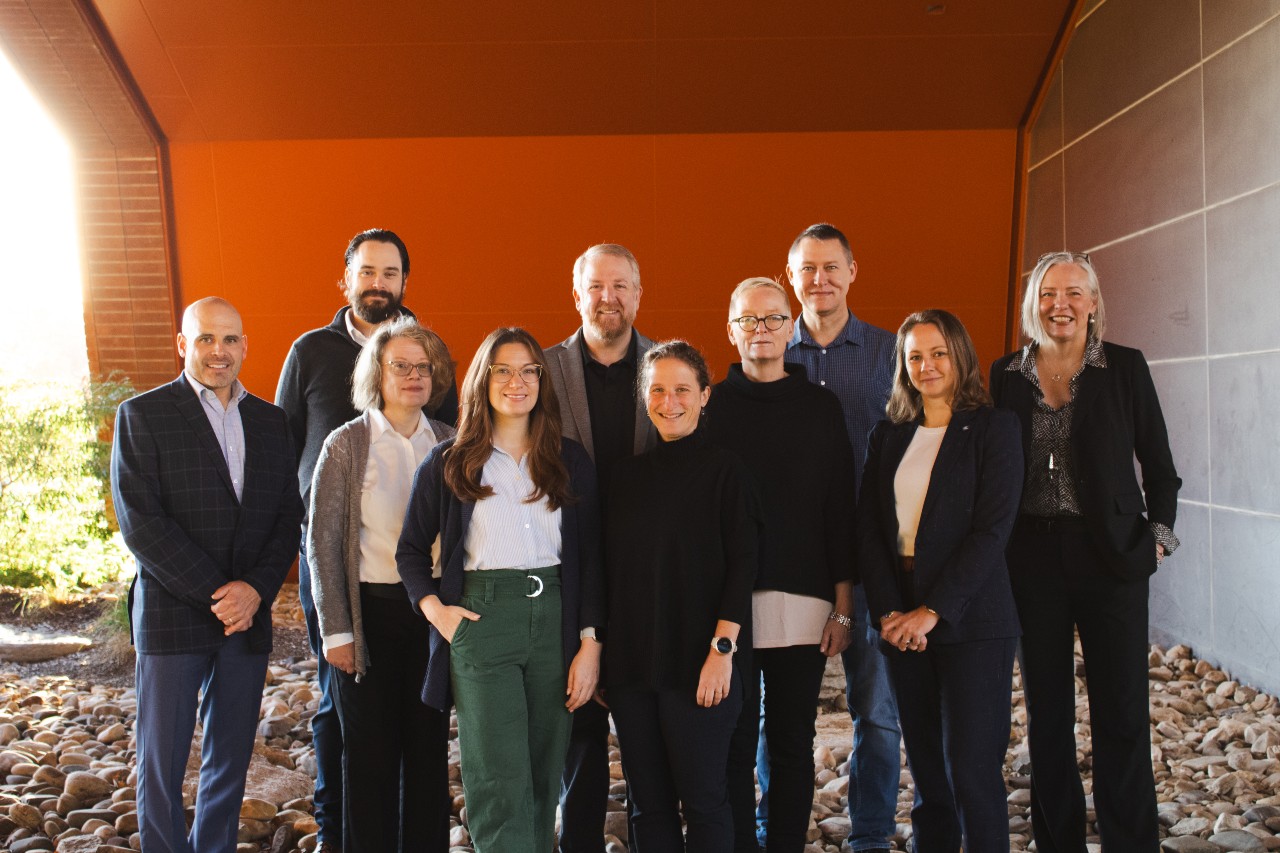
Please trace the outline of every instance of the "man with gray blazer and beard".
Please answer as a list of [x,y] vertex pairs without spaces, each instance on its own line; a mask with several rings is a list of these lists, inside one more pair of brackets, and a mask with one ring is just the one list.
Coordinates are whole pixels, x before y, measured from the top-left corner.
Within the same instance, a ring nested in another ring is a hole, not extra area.
[[[657,440],[643,404],[635,399],[636,370],[641,358],[654,344],[633,328],[642,291],[637,260],[627,248],[618,244],[602,243],[588,248],[575,262],[573,270],[573,298],[583,325],[569,338],[543,351],[562,408],[562,434],[582,444],[595,463],[602,497],[608,493],[610,471],[616,460],[648,450]],[[593,701],[574,711],[572,733],[562,781],[560,853],[604,853],[604,820],[610,783],[608,748],[609,725],[608,710]]]

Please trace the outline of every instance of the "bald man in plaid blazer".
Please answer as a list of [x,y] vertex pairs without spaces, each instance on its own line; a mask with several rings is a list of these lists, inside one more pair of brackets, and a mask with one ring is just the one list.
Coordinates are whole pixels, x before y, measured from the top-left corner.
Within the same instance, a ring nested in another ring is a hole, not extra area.
[[[226,301],[210,297],[187,308],[177,342],[185,370],[176,380],[124,402],[118,411],[112,457],[112,491],[122,533],[137,562],[137,575],[130,591],[130,622],[136,651],[138,806],[143,848],[150,853],[234,853],[238,819],[272,639],[270,606],[296,555],[302,508],[296,476],[296,459],[283,410],[247,393],[236,379],[247,345],[238,312]],[[198,710],[203,728],[203,750],[194,826],[187,835],[181,788]]]

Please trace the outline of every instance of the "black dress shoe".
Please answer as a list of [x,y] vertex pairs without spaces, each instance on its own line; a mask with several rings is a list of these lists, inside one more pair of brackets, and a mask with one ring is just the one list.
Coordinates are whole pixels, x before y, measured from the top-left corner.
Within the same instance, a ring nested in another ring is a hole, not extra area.
[[321,840],[312,853],[342,853],[342,848],[334,842]]

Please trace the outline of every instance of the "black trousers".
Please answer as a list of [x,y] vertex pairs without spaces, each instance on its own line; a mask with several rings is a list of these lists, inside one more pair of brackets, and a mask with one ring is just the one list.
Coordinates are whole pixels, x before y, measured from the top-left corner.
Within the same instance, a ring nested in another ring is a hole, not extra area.
[[901,651],[883,643],[909,766],[916,789],[912,818],[914,853],[954,853],[963,846],[965,853],[1009,853],[1008,800],[1003,774],[1003,761],[1009,744],[1013,662],[1017,639],[1012,637],[950,644],[929,644],[925,652]]
[[[735,667],[729,695],[721,703],[708,709],[697,705],[695,689],[662,689],[610,687],[608,694],[621,749],[627,757],[624,767],[631,803],[631,851],[637,853],[729,853],[733,847],[733,825],[726,784],[726,764],[730,738],[741,711],[743,696],[742,680]],[[687,841],[681,832],[681,810],[687,827]]]
[[[421,703],[420,692],[429,656],[427,623],[408,608],[407,598],[401,585],[361,584],[361,604],[364,633],[372,664],[360,680],[334,668],[333,677],[345,745],[343,758],[345,851],[349,853],[447,853],[451,800],[448,787],[448,716]],[[399,591],[398,599],[371,593],[369,587],[390,587]]]
[[1020,520],[1011,538],[1008,555],[1013,590],[1024,632],[1019,651],[1027,710],[1032,771],[1032,824],[1039,853],[1086,853],[1085,802],[1076,758],[1073,629],[1079,634],[1084,658],[1092,734],[1093,794],[1099,833],[1104,850],[1131,853],[1157,853],[1159,842],[1154,778],[1150,754],[1150,713],[1148,689],[1148,579],[1123,579],[1111,572],[1083,529],[1039,529]]
[[769,812],[766,849],[770,853],[802,853],[805,846],[814,793],[813,782],[813,746],[817,706],[827,659],[814,644],[777,648],[753,649],[754,676],[750,678],[741,713],[731,741],[729,760],[730,793],[737,853],[755,853],[759,850],[755,829],[755,795],[753,775],[760,729],[760,687],[762,676],[764,685],[764,728],[769,750],[770,771],[768,795]]
[[561,786],[560,802],[561,814],[560,853],[604,853],[604,821],[610,784],[608,751],[609,711],[594,701],[590,701],[573,713],[572,729]]

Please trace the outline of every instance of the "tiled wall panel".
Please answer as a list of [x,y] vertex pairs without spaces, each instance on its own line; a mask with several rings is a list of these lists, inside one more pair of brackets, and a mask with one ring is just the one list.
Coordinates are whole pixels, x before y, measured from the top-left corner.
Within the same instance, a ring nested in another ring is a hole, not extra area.
[[1277,345],[1277,320],[1280,316],[1280,183],[1210,210],[1207,215],[1207,244],[1208,278],[1212,296],[1208,308],[1208,339],[1210,352],[1221,353],[1274,349]]
[[1095,131],[1073,143],[1066,151],[1065,171],[1066,235],[1069,246],[1095,246],[1161,223],[1201,206],[1203,195],[1201,183],[1202,139],[1200,124],[1200,83],[1198,70],[1163,89]]
[[1077,138],[1110,118],[1179,74],[1196,65],[1199,59],[1199,0],[1108,0],[1080,22],[1062,64],[1064,108],[1063,122],[1068,139]]
[[1280,77],[1280,18],[1276,18],[1207,61],[1204,66],[1204,91],[1205,177],[1208,203],[1214,203],[1280,180],[1280,91],[1276,88]]

